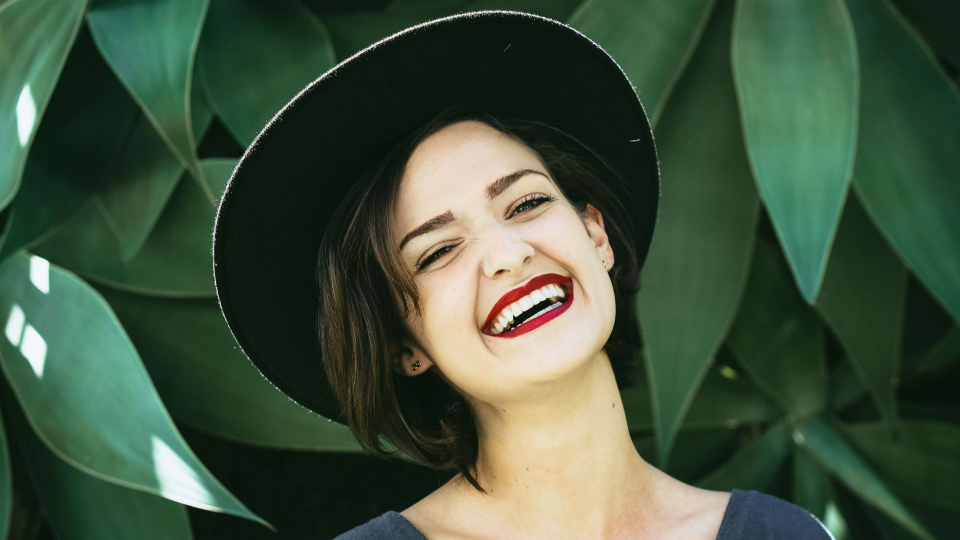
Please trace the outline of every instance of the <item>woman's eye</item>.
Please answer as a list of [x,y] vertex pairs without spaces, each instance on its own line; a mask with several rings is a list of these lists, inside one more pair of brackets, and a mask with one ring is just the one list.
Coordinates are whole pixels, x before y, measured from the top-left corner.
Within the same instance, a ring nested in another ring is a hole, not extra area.
[[516,206],[510,216],[511,217],[516,214],[526,212],[547,202],[555,200],[555,198],[551,196],[541,195],[531,195]]
[[[531,210],[548,202],[556,200],[555,197],[539,194],[531,195],[516,206],[514,208],[509,217],[511,217],[519,213],[523,213]],[[416,270],[419,271],[425,268],[448,253],[460,244],[441,247],[426,257],[416,266]]]
[[445,255],[457,245],[451,245],[449,246],[445,246],[438,249],[422,260],[420,264],[416,267],[418,271],[423,269],[430,265],[431,263]]

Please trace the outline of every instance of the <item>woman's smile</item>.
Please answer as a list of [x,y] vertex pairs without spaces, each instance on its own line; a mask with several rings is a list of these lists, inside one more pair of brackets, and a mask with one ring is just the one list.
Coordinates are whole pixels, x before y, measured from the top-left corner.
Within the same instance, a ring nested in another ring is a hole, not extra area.
[[551,273],[536,276],[523,285],[504,294],[491,310],[482,328],[484,334],[504,338],[513,338],[527,333],[558,317],[568,309],[573,301],[572,278]]

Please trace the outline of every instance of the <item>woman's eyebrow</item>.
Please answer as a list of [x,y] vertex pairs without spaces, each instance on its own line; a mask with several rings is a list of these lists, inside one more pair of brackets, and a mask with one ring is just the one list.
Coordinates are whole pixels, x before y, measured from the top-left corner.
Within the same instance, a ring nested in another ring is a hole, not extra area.
[[[488,199],[492,200],[508,189],[513,184],[521,178],[529,174],[538,174],[549,180],[548,176],[540,171],[529,169],[522,169],[506,175],[496,180],[487,186],[485,192]],[[434,231],[452,222],[456,219],[453,213],[448,210],[442,214],[434,217],[428,220],[407,234],[400,243],[399,250],[402,250],[407,243],[414,238]]]

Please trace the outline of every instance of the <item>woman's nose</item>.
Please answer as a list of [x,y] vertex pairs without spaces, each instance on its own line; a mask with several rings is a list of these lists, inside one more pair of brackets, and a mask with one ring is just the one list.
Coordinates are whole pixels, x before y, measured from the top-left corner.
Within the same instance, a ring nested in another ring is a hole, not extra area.
[[481,232],[484,253],[482,259],[483,271],[487,277],[492,279],[504,273],[522,274],[524,266],[533,256],[535,252],[534,248],[509,227],[501,223],[490,223],[485,226]]

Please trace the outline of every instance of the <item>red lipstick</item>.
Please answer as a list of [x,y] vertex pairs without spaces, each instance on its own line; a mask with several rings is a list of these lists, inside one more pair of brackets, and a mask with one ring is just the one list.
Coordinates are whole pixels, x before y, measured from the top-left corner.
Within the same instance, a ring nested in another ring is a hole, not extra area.
[[[555,318],[568,309],[573,299],[572,278],[553,273],[538,275],[525,284],[510,291],[503,295],[493,307],[490,312],[482,327],[482,332],[493,337],[515,337],[528,332]],[[496,319],[504,309],[521,298],[549,284],[555,284],[562,288],[566,298],[562,301],[562,305],[516,328],[500,334],[490,334],[489,330]]]

